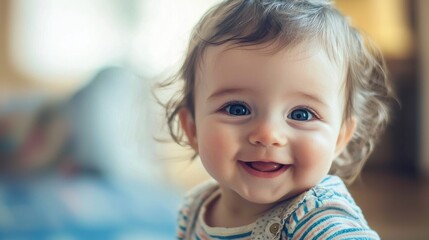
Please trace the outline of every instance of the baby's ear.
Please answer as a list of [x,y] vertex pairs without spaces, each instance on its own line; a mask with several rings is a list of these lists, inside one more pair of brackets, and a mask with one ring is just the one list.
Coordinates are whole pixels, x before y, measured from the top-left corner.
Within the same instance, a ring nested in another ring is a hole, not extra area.
[[196,131],[196,127],[194,119],[191,113],[188,108],[183,107],[180,109],[178,114],[181,126],[188,140],[189,145],[196,151],[198,150],[197,146],[198,146],[197,142]]
[[344,121],[344,122],[340,130],[337,141],[336,146],[335,154],[337,156],[342,153],[344,149],[352,138],[357,126],[357,121],[356,117],[353,116]]

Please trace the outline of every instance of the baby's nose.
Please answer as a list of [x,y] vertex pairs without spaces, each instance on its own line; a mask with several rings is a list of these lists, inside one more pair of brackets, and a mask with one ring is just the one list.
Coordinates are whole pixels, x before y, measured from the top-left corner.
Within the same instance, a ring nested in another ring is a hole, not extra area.
[[255,124],[255,126],[249,135],[249,142],[253,145],[257,145],[266,147],[273,146],[279,147],[283,146],[287,144],[287,138],[284,132],[284,121],[269,120],[265,120]]

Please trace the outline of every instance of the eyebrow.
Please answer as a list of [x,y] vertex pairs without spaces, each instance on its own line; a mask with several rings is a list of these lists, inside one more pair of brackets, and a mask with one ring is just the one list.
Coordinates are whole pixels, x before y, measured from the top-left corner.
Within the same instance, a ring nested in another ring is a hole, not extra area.
[[225,96],[225,95],[240,94],[238,93],[252,92],[252,91],[248,89],[238,88],[223,88],[221,89],[220,89],[211,94],[207,99],[207,101],[215,98],[219,98]]
[[301,96],[305,98],[311,99],[311,100],[316,102],[325,106],[328,106],[327,102],[323,100],[324,99],[320,97],[315,95],[303,92],[297,92],[299,93],[295,93],[299,96]]
[[[239,88],[223,88],[216,91],[209,96],[206,101],[213,99],[222,97],[226,95],[238,94],[240,93],[253,92],[253,91],[249,89]],[[324,98],[319,97],[319,96],[304,92],[296,92],[298,93],[294,93],[294,95],[309,99],[322,105],[327,106],[328,106],[327,102],[322,99]]]

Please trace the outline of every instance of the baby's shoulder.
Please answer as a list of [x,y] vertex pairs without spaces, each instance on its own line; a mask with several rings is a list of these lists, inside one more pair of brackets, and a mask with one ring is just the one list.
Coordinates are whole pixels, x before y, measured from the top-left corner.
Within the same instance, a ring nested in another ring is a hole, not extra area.
[[186,194],[182,203],[179,211],[178,222],[177,237],[180,239],[186,239],[186,235],[190,232],[194,225],[197,217],[198,211],[205,200],[213,194],[219,187],[217,183],[213,180],[209,180],[202,183],[193,188]]
[[328,176],[322,182],[305,193],[303,199],[290,210],[288,215],[284,219],[284,228],[290,238],[311,238],[316,237],[317,239],[331,236],[352,237],[363,236],[372,239],[378,239],[377,234],[370,229],[360,209],[355,202],[341,179],[334,176]]
[[306,197],[305,202],[314,202],[316,207],[324,206],[333,204],[337,204],[345,207],[352,206],[357,206],[354,200],[343,181],[337,176],[327,176],[317,185],[309,190]]
[[294,222],[300,222],[304,219],[318,215],[323,215],[325,216],[337,211],[337,214],[347,215],[357,219],[363,219],[362,211],[357,205],[341,179],[335,176],[327,176],[317,185],[306,192],[303,199],[295,208],[290,219]]

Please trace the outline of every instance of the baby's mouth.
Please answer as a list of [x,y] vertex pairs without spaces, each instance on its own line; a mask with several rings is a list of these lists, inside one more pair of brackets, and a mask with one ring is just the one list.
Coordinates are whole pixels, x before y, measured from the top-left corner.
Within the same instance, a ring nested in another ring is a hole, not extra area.
[[255,177],[268,179],[271,178],[275,178],[279,176],[289,169],[292,166],[289,164],[282,164],[272,161],[255,161],[251,162],[239,161],[239,163],[245,171],[246,172],[251,175]]
[[285,166],[286,165],[273,162],[267,162],[258,161],[254,162],[245,162],[246,165],[251,168],[257,171],[264,172],[275,172],[285,167]]

